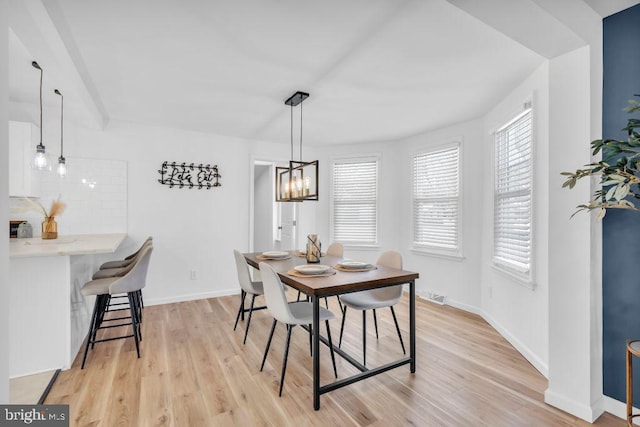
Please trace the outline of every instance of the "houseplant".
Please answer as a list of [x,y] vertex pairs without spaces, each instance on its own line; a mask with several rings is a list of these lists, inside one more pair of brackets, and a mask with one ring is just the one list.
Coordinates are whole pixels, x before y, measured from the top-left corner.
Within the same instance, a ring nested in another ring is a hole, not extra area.
[[[578,180],[595,175],[601,175],[601,188],[595,191],[592,198],[588,203],[577,206],[577,210],[572,216],[581,211],[599,210],[598,216],[599,220],[606,214],[606,210],[611,208],[622,209],[638,210],[633,201],[640,198],[640,119],[631,117],[623,130],[628,132],[627,140],[605,139],[591,141],[592,153],[595,157],[602,149],[603,156],[602,160],[586,165],[584,169],[579,169],[574,172],[561,172],[567,178],[563,186],[571,189],[575,186]],[[629,100],[629,106],[624,109],[631,114],[640,111],[640,103],[635,100]]]

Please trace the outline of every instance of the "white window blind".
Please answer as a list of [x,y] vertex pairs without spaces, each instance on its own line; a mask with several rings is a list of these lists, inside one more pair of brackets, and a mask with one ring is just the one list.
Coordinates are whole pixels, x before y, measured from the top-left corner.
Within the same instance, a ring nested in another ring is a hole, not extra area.
[[332,241],[356,245],[372,245],[377,243],[377,184],[378,162],[376,158],[368,160],[354,160],[336,161],[333,165],[333,174],[332,197],[333,204],[332,221]]
[[459,165],[460,152],[458,144],[446,148],[442,148],[415,156],[413,160],[413,244],[416,249],[427,248],[443,249],[449,251],[458,251],[460,246],[459,237],[459,208],[460,204],[459,195],[460,174]]
[[495,168],[494,191],[494,231],[493,254],[494,262],[530,278],[532,246],[532,112],[528,109],[495,133]]

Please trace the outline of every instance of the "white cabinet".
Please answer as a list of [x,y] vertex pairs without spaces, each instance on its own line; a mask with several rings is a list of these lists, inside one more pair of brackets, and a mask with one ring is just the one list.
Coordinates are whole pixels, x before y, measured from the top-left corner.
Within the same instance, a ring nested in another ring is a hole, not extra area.
[[31,165],[32,158],[35,153],[35,148],[39,141],[39,128],[32,123],[24,122],[9,121],[9,197],[38,197],[38,181],[36,172],[32,170]]

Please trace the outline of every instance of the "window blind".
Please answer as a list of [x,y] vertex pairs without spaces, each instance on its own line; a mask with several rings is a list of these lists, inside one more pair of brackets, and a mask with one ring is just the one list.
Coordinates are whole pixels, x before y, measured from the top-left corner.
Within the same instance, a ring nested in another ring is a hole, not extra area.
[[460,179],[459,162],[459,146],[440,149],[415,156],[413,160],[413,241],[414,247],[430,247],[449,250],[458,250],[460,245],[459,240],[459,183]]
[[332,240],[349,244],[371,245],[377,243],[377,184],[378,160],[374,159],[365,161],[340,161],[333,164],[333,174],[332,197],[333,202],[332,223]]
[[493,256],[495,262],[529,276],[531,268],[532,238],[532,115],[529,109],[495,133],[495,168],[494,191],[494,233]]

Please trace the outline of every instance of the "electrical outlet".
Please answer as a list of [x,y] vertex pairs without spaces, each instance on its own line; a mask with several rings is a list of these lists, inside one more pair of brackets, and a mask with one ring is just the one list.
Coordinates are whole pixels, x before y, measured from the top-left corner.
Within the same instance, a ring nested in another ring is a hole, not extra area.
[[197,271],[193,269],[191,270],[190,271],[190,279],[193,280],[197,280],[198,276],[197,278]]

